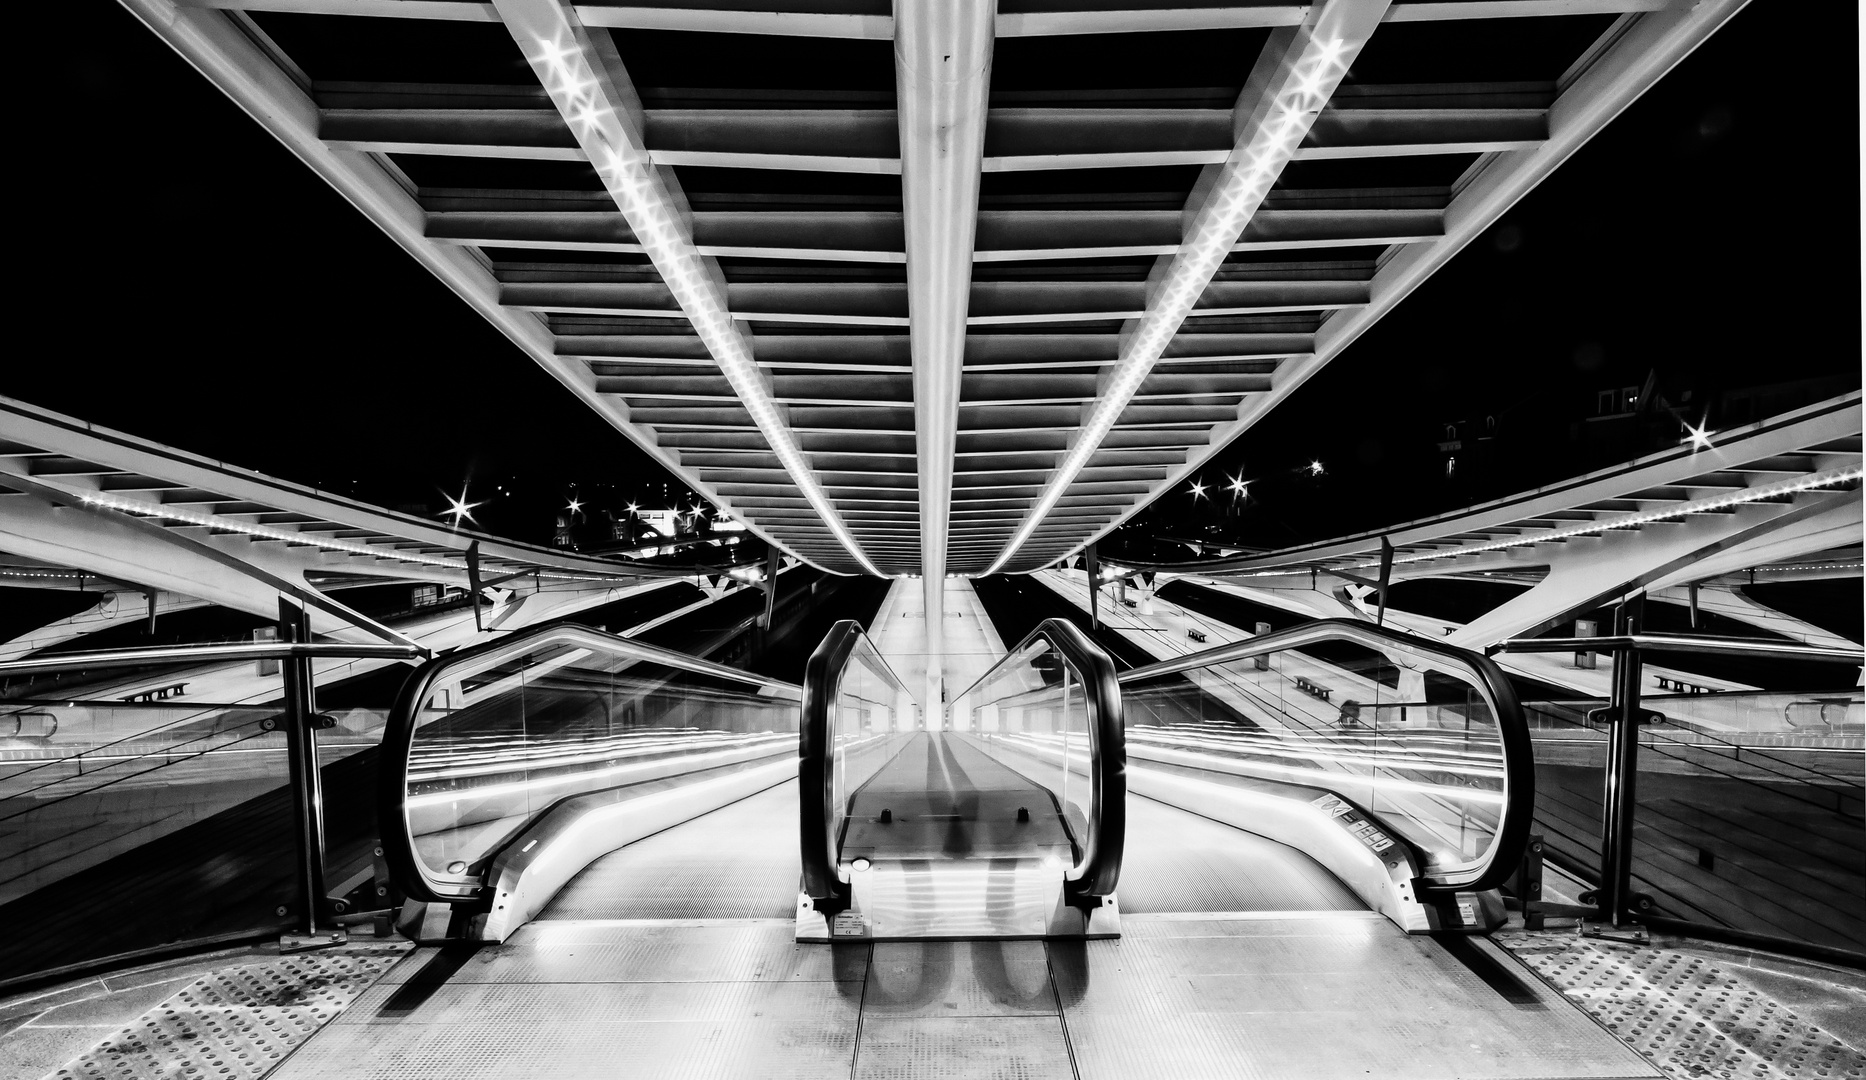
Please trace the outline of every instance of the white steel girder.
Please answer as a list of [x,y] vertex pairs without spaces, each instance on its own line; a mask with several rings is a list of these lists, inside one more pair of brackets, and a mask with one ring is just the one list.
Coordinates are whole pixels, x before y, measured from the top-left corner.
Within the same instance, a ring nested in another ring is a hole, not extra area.
[[919,490],[919,536],[928,650],[927,708],[937,708],[943,663],[944,592],[953,480],[993,38],[994,0],[897,0],[895,56],[902,158],[907,277]]

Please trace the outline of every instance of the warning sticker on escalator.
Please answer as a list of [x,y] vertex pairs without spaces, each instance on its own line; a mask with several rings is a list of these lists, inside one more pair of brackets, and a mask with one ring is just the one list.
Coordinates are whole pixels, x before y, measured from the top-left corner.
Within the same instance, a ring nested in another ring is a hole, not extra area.
[[1394,841],[1345,800],[1328,793],[1313,800],[1311,804],[1331,815],[1352,835],[1376,854],[1383,853],[1394,846]]

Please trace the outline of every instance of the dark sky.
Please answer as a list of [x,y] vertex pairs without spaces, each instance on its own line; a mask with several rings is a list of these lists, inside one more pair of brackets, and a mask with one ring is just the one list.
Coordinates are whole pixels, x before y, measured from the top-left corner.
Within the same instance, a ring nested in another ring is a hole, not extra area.
[[[431,499],[471,478],[480,494],[508,476],[532,497],[486,524],[544,538],[550,504],[572,484],[660,485],[661,470],[534,365],[113,2],[74,0],[53,16],[26,8],[18,40],[54,41],[84,11],[81,50],[47,50],[46,99],[25,111],[34,172],[14,173],[27,269],[14,309],[36,340],[0,371],[0,392],[232,462],[392,504]],[[1754,3],[1524,201],[1205,471],[1208,481],[1233,472],[1263,481],[1243,517],[1266,542],[1381,524],[1575,471],[1574,449],[1559,438],[1598,387],[1640,383],[1656,368],[1664,386],[1717,390],[1828,374],[1859,385],[1859,260],[1856,34],[1848,26],[1809,36],[1806,24]],[[1445,421],[1501,414],[1511,456],[1481,490],[1435,485]],[[1793,57],[1792,88],[1762,70],[1757,57]],[[1296,467],[1316,456],[1328,462],[1322,479],[1299,478]],[[1170,519],[1191,502],[1173,494],[1154,516]]]

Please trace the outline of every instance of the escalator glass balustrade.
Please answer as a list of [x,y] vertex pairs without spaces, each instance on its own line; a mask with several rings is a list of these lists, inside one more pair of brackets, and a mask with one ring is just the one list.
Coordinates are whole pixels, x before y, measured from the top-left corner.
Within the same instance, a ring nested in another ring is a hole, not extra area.
[[1482,655],[1356,621],[1322,620],[1125,672],[1120,676],[1130,763],[1128,783],[1135,792],[1288,844],[1316,859],[1371,906],[1412,932],[1488,929],[1503,919],[1496,889],[1520,864],[1534,806],[1534,776],[1524,716],[1508,680]]
[[560,625],[434,660],[410,676],[389,719],[379,804],[386,853],[398,882],[414,901],[427,903],[425,935],[501,940],[540,911],[566,882],[596,858],[636,840],[781,783],[794,776],[800,688],[585,628]]

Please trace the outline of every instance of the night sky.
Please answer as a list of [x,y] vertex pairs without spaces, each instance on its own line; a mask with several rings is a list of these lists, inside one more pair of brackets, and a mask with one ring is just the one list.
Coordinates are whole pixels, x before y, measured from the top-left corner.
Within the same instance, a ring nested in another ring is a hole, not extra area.
[[[15,184],[26,259],[15,310],[38,331],[0,372],[0,392],[243,466],[392,505],[431,504],[469,480],[478,499],[505,485],[520,497],[480,511],[486,526],[534,541],[548,539],[551,511],[574,486],[612,485],[618,501],[668,482],[661,470],[547,376],[113,2],[74,0],[56,13],[24,8],[16,40],[52,41],[81,22],[82,49],[48,50],[47,99],[23,113],[33,162],[56,165]],[[1742,386],[1826,377],[1856,388],[1860,379],[1858,105],[1854,27],[1813,34],[1772,4],[1753,4],[1496,225],[1202,473],[1208,483],[1235,474],[1258,482],[1231,526],[1257,542],[1276,543],[1395,522],[1604,465],[1565,440],[1598,389],[1646,382],[1704,397]],[[1445,422],[1499,416],[1498,458],[1486,476],[1447,484],[1438,445]],[[1167,529],[1224,506],[1192,501],[1181,486],[1149,514]],[[1765,71],[1761,59],[1793,56],[1792,87]]]

